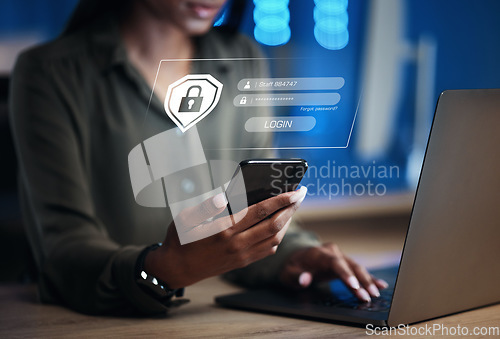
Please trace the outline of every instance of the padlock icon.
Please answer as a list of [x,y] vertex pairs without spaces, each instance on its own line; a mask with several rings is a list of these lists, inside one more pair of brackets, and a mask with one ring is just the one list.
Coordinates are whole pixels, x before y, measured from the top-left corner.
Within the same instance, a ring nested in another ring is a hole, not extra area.
[[[198,113],[200,110],[203,97],[201,97],[201,93],[202,89],[201,86],[195,85],[189,87],[187,91],[186,95],[187,96],[182,98],[178,112],[194,112]],[[191,92],[195,89],[199,90],[197,96],[192,96]]]
[[245,105],[247,103],[247,99],[246,96],[243,96],[240,101],[240,105]]

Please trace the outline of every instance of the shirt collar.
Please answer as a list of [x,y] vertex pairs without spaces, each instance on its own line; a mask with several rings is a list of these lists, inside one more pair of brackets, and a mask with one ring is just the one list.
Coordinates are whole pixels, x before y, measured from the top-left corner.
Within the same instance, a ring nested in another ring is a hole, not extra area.
[[[91,29],[89,40],[92,45],[98,65],[101,71],[105,72],[110,70],[117,65],[122,65],[128,63],[128,57],[120,31],[117,18],[111,17],[106,20],[102,20],[96,23]],[[221,41],[217,37],[217,33],[214,28],[208,33],[195,39],[196,50],[195,59],[220,59],[218,63],[220,70],[225,71],[229,71],[232,67],[231,61],[226,59],[228,57],[227,52],[227,48],[221,45]]]

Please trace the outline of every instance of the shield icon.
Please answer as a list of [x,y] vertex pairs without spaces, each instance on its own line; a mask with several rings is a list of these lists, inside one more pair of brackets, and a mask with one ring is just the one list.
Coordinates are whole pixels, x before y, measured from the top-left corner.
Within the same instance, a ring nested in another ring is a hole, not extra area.
[[170,118],[179,128],[183,133],[207,116],[216,106],[220,100],[223,84],[209,74],[189,74],[171,84],[168,89],[164,104],[164,108],[167,114]]

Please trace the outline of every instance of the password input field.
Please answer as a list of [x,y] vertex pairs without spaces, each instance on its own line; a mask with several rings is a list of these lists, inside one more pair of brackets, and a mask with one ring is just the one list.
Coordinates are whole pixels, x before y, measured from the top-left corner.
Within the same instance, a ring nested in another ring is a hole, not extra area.
[[336,93],[287,93],[285,94],[242,94],[238,95],[234,98],[233,103],[236,107],[243,107],[247,106],[251,107],[260,106],[330,106],[338,104],[340,100],[340,94]]

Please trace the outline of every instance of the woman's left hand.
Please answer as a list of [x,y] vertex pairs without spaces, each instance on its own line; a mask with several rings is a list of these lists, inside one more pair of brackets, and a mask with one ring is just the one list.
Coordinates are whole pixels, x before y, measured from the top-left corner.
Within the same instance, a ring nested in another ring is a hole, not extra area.
[[378,279],[369,274],[365,268],[343,254],[336,244],[328,243],[321,246],[302,249],[292,254],[285,264],[280,276],[281,282],[287,286],[296,289],[307,288],[313,281],[322,281],[340,278],[358,299],[366,302],[370,302],[372,297],[380,297],[379,289],[387,288],[388,284],[384,280]]

